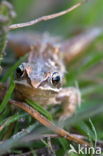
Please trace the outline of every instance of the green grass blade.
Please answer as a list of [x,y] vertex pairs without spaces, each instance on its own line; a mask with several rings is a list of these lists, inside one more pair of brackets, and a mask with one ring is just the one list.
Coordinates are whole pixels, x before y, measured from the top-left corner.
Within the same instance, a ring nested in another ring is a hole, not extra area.
[[52,116],[51,115],[48,111],[38,104],[37,105],[34,101],[30,100],[26,100],[26,102],[39,112],[44,115],[47,119],[52,120],[53,120]]
[[64,151],[68,150],[69,145],[68,141],[64,138],[60,138],[58,139],[60,143],[64,150]]
[[4,127],[6,127],[10,125],[12,123],[20,119],[21,118],[26,116],[28,114],[26,113],[20,113],[22,114],[19,113],[17,114],[15,114],[7,118],[0,122],[0,125],[4,125]]
[[94,135],[94,139],[95,143],[94,146],[96,149],[97,137],[97,133],[94,125],[91,119],[89,117],[89,121],[91,125],[92,130],[94,134],[93,137]]
[[2,112],[5,108],[10,98],[15,86],[14,82],[12,82],[8,90],[7,91],[5,96],[1,104],[0,105],[0,112]]

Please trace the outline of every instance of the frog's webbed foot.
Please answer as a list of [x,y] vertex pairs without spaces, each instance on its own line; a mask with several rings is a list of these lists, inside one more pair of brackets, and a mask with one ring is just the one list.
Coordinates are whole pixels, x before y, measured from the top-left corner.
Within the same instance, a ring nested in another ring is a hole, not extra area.
[[62,115],[61,113],[60,117],[60,120],[64,120],[68,117],[69,117],[75,112],[78,105],[80,105],[81,101],[81,95],[79,89],[71,87],[70,88],[66,88],[62,89],[58,95],[57,95],[56,99],[58,102],[59,100],[62,105],[63,109]]

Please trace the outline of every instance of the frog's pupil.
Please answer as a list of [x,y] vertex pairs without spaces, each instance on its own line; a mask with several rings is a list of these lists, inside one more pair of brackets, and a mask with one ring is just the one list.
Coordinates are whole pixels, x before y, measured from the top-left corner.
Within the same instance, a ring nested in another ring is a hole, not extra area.
[[20,68],[21,67],[17,67],[16,72],[17,76],[20,76],[18,77],[22,76],[23,72]]
[[54,76],[52,79],[53,84],[55,84],[55,85],[59,83],[60,81],[60,76],[58,75],[59,76]]

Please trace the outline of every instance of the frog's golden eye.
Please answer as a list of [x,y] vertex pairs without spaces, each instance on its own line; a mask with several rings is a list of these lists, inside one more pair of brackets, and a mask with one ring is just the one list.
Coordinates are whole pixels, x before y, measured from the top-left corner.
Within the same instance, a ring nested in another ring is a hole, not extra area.
[[16,75],[18,78],[22,77],[23,73],[24,73],[24,69],[20,66],[18,67],[17,67],[16,71]]
[[54,72],[52,76],[52,81],[53,85],[57,85],[60,84],[61,78],[58,72]]

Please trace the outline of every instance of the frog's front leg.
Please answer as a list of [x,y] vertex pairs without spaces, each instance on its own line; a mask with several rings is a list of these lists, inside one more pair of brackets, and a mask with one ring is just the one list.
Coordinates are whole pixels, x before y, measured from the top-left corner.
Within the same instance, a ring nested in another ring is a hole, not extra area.
[[58,94],[56,98],[57,101],[61,103],[59,104],[62,104],[63,110],[62,114],[60,116],[60,120],[62,120],[66,119],[66,118],[71,116],[76,110],[77,106],[80,105],[81,101],[81,95],[79,89],[72,87],[68,87],[70,88],[63,88]]

